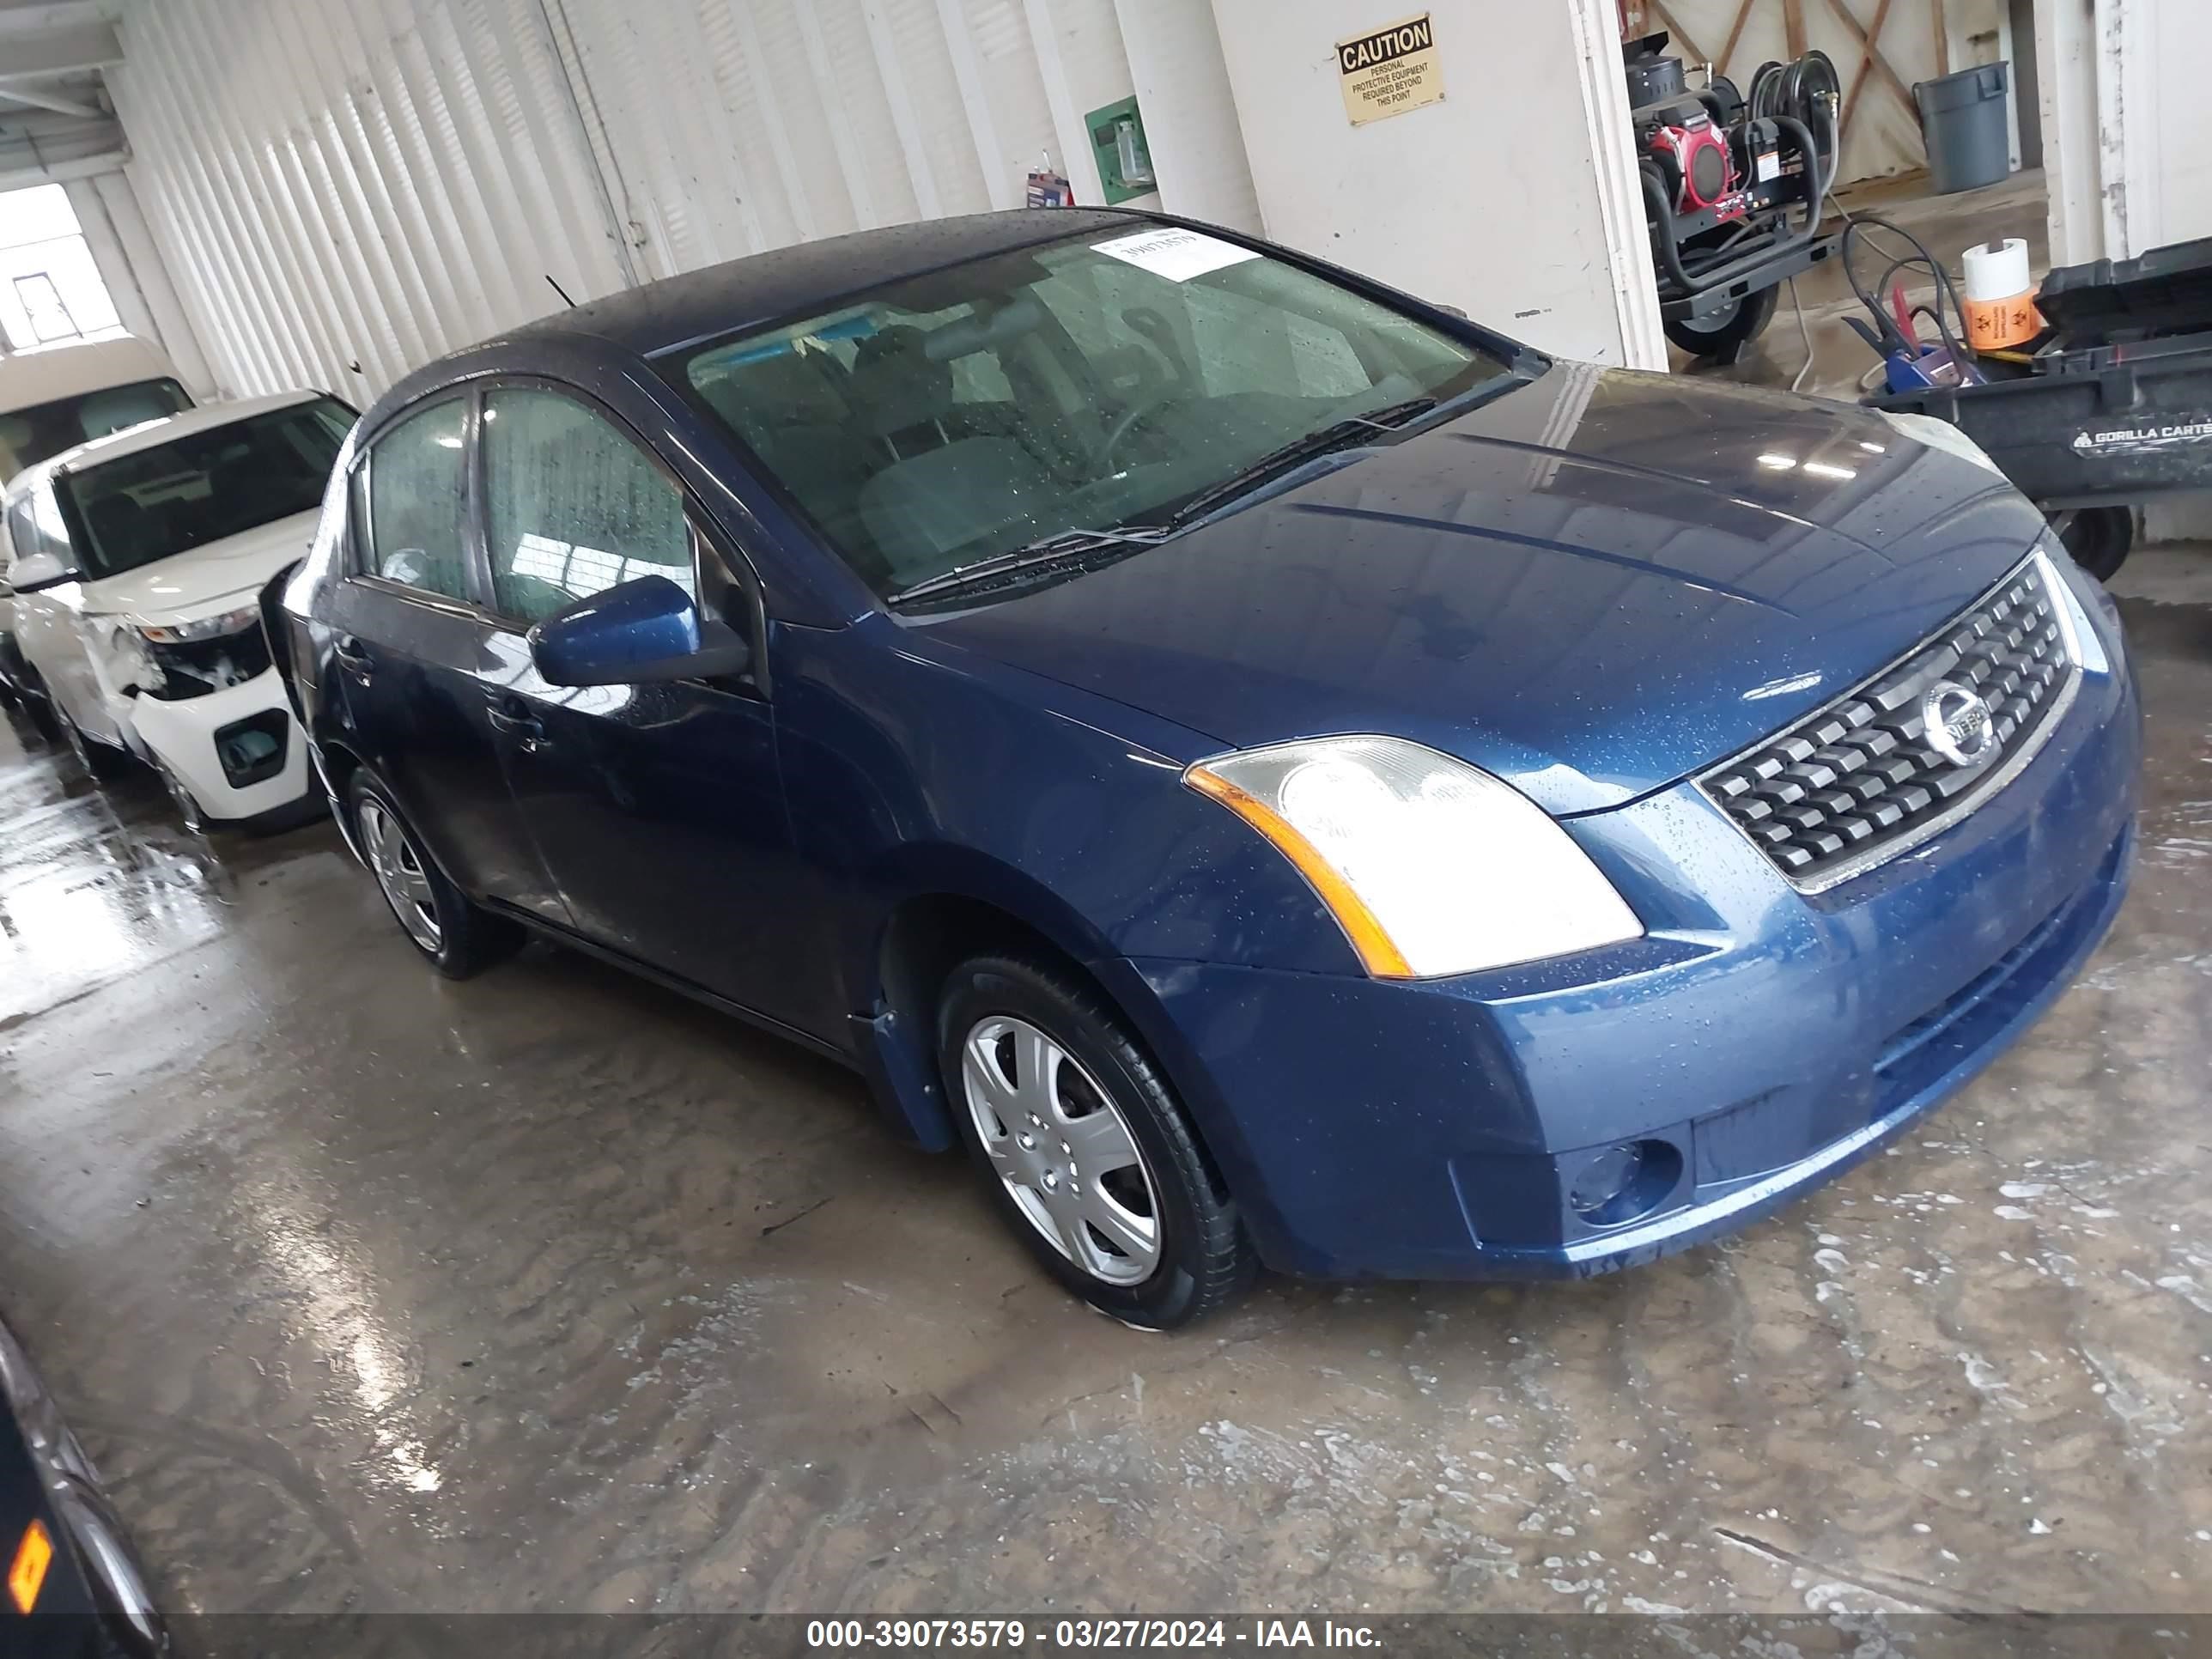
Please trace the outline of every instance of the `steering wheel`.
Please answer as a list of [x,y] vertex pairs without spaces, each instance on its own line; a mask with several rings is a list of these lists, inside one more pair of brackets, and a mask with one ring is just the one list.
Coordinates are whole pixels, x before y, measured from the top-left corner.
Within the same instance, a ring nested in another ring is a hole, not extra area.
[[1121,442],[1142,418],[1182,394],[1185,389],[1181,380],[1163,380],[1139,392],[1109,428],[1099,445],[1097,453],[1101,464],[1111,464]]

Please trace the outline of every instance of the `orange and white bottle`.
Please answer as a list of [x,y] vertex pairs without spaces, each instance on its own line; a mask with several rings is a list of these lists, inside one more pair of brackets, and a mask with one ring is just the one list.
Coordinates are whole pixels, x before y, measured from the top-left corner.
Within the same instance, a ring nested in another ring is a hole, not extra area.
[[2021,239],[2013,238],[1970,247],[1964,253],[1965,301],[1969,346],[1978,352],[2007,349],[2025,343],[2041,332],[2045,325],[2036,306],[2027,246]]

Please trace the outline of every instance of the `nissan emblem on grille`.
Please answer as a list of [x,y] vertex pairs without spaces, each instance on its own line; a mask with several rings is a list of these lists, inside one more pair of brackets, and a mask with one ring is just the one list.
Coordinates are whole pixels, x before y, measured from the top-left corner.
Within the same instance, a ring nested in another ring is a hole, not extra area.
[[1987,702],[1977,692],[1948,679],[1931,684],[1920,702],[1924,740],[1937,754],[1958,767],[1974,767],[1990,757],[1998,746],[1996,729]]
[[2056,568],[2038,551],[1911,652],[1843,695],[1699,776],[1698,787],[1791,883],[1805,891],[1818,891],[1865,871],[1942,831],[1988,791],[2003,787],[2038,751],[2078,689],[2079,672]]

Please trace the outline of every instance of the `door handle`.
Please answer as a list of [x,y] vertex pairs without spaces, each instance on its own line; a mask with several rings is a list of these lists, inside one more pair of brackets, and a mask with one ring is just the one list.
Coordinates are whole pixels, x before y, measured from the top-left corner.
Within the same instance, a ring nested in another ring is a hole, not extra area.
[[349,636],[339,639],[333,648],[333,656],[342,667],[358,680],[365,684],[369,680],[373,671],[373,659],[357,639]]
[[541,720],[529,712],[519,700],[509,698],[503,705],[495,705],[489,711],[489,720],[495,730],[517,738],[520,750],[526,754],[537,752],[545,743],[544,729]]

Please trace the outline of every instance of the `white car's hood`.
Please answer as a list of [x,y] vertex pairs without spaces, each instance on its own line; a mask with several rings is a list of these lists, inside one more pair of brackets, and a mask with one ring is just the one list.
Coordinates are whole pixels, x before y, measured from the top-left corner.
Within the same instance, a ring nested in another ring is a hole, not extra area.
[[85,614],[126,615],[149,623],[175,623],[222,612],[255,597],[261,586],[287,564],[305,555],[319,516],[313,510],[279,520],[112,577],[86,582],[82,593]]

